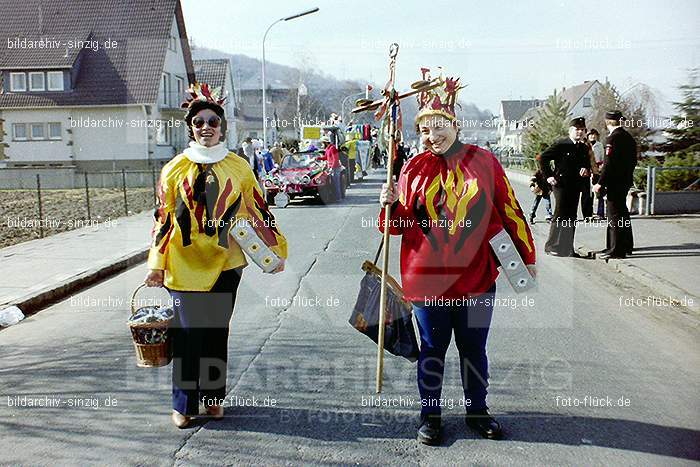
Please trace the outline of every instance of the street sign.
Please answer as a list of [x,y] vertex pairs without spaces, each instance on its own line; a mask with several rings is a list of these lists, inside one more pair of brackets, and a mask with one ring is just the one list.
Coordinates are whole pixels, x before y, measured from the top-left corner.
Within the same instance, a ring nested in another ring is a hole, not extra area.
[[302,129],[302,140],[319,140],[321,137],[321,126],[303,126]]

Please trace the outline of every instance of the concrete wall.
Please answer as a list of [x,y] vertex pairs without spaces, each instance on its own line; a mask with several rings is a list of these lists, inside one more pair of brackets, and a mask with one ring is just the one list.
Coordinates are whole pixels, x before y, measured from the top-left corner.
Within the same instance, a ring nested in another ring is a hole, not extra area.
[[654,198],[654,209],[653,214],[670,214],[693,213],[700,213],[700,191],[678,191],[676,192],[656,192]]
[[[85,189],[85,174],[73,167],[71,168],[8,168],[0,170],[0,189],[37,189],[37,183],[36,175],[40,175],[41,189]],[[123,180],[121,171],[112,172],[88,173],[88,187],[93,188],[122,188]],[[126,188],[143,187],[152,187],[154,178],[158,178],[160,169],[152,169],[136,172],[125,172]]]

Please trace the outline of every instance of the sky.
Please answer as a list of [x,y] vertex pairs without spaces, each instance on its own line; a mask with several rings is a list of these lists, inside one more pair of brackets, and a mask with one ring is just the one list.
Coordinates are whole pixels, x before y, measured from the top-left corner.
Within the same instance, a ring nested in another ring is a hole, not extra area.
[[321,8],[317,13],[273,25],[267,37],[266,56],[267,61],[298,67],[302,64],[338,78],[384,83],[388,76],[388,50],[392,41],[398,44],[396,89],[403,90],[420,78],[420,67],[443,68],[447,76],[458,76],[468,86],[460,93],[460,99],[497,113],[500,100],[543,98],[564,86],[572,86],[591,79],[609,80],[622,92],[641,82],[655,88],[667,102],[680,99],[677,86],[687,81],[687,68],[700,66],[700,0],[614,1],[481,1],[405,0],[401,1],[269,0],[247,1],[181,0],[188,35],[197,45],[261,58],[264,31],[278,19],[315,7]]

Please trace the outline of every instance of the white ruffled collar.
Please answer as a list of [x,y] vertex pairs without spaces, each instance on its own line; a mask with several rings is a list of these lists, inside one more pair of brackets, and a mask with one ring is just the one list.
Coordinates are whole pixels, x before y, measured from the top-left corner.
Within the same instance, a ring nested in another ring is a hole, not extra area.
[[222,142],[212,147],[207,147],[200,144],[195,141],[191,141],[187,149],[184,150],[184,154],[191,162],[198,163],[209,164],[218,162],[224,159],[229,152]]

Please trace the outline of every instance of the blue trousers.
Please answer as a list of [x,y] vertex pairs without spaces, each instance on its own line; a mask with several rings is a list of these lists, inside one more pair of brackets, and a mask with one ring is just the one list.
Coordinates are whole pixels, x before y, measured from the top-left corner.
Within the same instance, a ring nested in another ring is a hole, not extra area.
[[422,303],[413,303],[413,310],[418,324],[421,341],[421,347],[418,362],[417,377],[418,387],[421,399],[421,416],[441,414],[440,400],[442,389],[446,353],[450,344],[453,330],[460,359],[460,369],[465,400],[472,402],[466,408],[468,412],[487,409],[486,401],[488,381],[488,361],[486,351],[486,343],[491,321],[496,287],[494,283],[489,291],[476,297],[464,298],[463,303],[453,306],[427,306]]
[[170,327],[173,349],[172,386],[173,409],[184,415],[198,415],[200,400],[207,406],[221,405],[226,393],[228,341],[229,324],[233,311],[237,290],[243,269],[239,268],[222,272],[215,284],[209,292],[169,291],[172,298],[175,317]]
[[536,217],[536,213],[541,200],[544,199],[545,203],[544,204],[548,219],[552,217],[552,213],[551,204],[550,194],[549,193],[546,195],[536,195],[535,198],[532,209],[531,208],[530,217],[532,218]]

